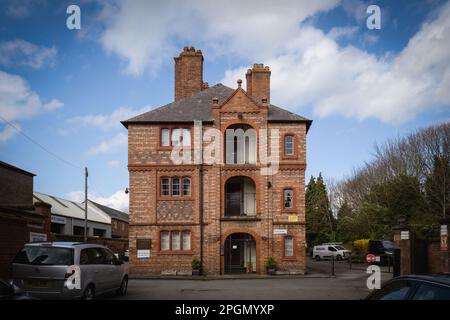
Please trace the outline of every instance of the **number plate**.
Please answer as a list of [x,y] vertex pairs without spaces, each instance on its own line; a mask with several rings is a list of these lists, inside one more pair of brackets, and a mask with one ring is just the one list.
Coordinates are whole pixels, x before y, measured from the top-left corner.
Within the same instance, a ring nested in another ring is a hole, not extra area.
[[36,280],[32,279],[34,280],[28,280],[27,282],[28,286],[38,288],[44,288],[48,287],[48,281],[44,280]]

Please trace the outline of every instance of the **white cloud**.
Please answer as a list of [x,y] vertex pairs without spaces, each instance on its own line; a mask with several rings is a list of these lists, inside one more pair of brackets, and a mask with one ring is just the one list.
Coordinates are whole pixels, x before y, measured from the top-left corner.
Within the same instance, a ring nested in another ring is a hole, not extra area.
[[[282,53],[264,61],[272,69],[272,103],[293,106],[294,111],[301,112],[301,107],[312,105],[317,116],[327,116],[333,114],[339,114],[360,119],[376,118],[384,122],[395,123],[405,121],[426,110],[439,110],[450,105],[450,44],[450,3],[442,7],[437,18],[424,24],[418,32],[410,40],[407,46],[399,53],[379,57],[352,46],[340,47],[335,40],[314,27],[301,26],[297,34],[280,50]],[[234,86],[237,78],[243,78],[245,69],[242,67],[227,71],[223,80],[227,84]]]
[[90,114],[82,116],[73,117],[67,120],[69,123],[78,125],[87,126],[91,126],[99,128],[103,130],[117,129],[122,127],[119,121],[127,120],[132,117],[148,111],[152,108],[147,106],[140,109],[136,109],[123,107],[116,108],[111,114]]
[[[112,153],[118,151],[127,144],[127,136],[122,125],[121,125],[120,121],[127,120],[135,116],[151,110],[151,107],[147,106],[139,109],[120,107],[114,110],[109,114],[90,114],[82,116],[78,116],[67,119],[67,123],[76,126],[92,127],[104,131],[112,131],[114,135],[89,148],[87,152],[88,155],[94,155]],[[66,129],[61,131],[62,134],[67,134],[68,130]],[[114,167],[112,163],[107,166]]]
[[110,168],[118,168],[120,166],[121,162],[122,161],[116,160],[110,160],[107,162],[107,166]]
[[330,30],[327,34],[327,36],[333,39],[344,38],[350,38],[358,31],[358,27],[356,26],[352,26],[354,27],[335,27]]
[[233,55],[246,58],[251,57],[260,58],[275,53],[280,46],[291,39],[301,21],[322,10],[328,10],[337,4],[338,0],[310,1],[301,1],[291,0],[280,3],[267,0],[242,1],[238,0],[226,1],[164,1],[122,0],[124,1],[105,2],[100,19],[106,26],[100,40],[105,50],[122,58],[126,65],[125,72],[132,75],[139,75],[145,72],[153,73],[157,71],[162,62],[179,50],[171,39],[182,39],[201,47],[207,52],[210,58],[214,55]]
[[[121,211],[129,212],[129,195],[125,194],[124,190],[120,190],[115,192],[111,195],[107,197],[103,197],[95,194],[88,193],[88,199],[106,206],[108,206]],[[79,202],[84,202],[84,191],[73,191],[66,194],[66,198],[72,201]]]
[[65,105],[59,100],[57,99],[53,99],[48,103],[44,104],[43,106],[45,110],[50,111],[61,108]]
[[7,67],[16,66],[23,66],[35,69],[40,69],[47,66],[51,67],[55,65],[57,56],[57,49],[53,47],[38,46],[22,39],[17,39],[12,41],[5,41],[0,43],[0,65]]
[[[18,131],[12,127],[8,125],[6,125],[1,129],[0,130],[0,143],[3,143],[9,140],[13,137],[18,133]],[[20,129],[20,126],[17,124],[13,124],[19,129]],[[1,123],[1,119],[0,121]]]
[[114,136],[110,139],[106,140],[104,140],[100,143],[97,145],[93,146],[88,150],[88,154],[90,155],[94,155],[112,153],[118,150],[122,147],[126,145],[128,141],[127,134],[120,132]]
[[[30,118],[40,113],[47,112],[63,106],[63,103],[57,99],[53,99],[47,103],[43,102],[38,94],[31,89],[26,81],[22,77],[4,72],[0,70],[0,115],[8,121],[16,122],[22,120]],[[5,128],[1,129],[3,141],[5,141],[13,136],[11,129]]]

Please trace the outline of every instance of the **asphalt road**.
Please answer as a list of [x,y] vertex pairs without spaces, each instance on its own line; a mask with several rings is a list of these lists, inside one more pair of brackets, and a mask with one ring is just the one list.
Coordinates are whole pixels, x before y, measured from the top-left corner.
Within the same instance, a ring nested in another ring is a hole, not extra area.
[[[337,262],[335,266],[335,277],[329,277],[330,261],[309,261],[308,275],[288,279],[275,277],[258,279],[194,280],[161,279],[143,280],[130,280],[127,296],[123,297],[111,296],[103,298],[112,299],[128,299],[161,300],[180,299],[184,300],[197,299],[229,300],[242,299],[260,299],[277,300],[292,299],[296,300],[311,299],[351,299],[362,299],[368,295],[369,291],[366,286],[366,282],[368,275],[363,264],[351,270],[345,262]],[[382,272],[382,282],[391,278],[391,274]]]

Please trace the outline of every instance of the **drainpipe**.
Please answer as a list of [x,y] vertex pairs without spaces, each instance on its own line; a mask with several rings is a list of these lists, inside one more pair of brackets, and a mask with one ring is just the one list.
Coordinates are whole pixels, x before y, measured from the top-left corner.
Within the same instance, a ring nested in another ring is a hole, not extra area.
[[203,275],[203,247],[204,240],[203,219],[203,174],[204,174],[202,165],[200,165],[199,168],[199,209],[200,229],[200,274]]

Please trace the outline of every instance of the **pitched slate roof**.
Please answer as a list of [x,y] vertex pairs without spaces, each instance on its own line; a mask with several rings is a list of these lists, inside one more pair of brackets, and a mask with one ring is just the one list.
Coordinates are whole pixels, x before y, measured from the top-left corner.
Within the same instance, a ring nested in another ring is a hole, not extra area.
[[[219,99],[219,105],[225,101],[229,96],[233,94],[235,90],[220,83],[203,90],[191,96],[165,105],[156,109],[147,112],[122,122],[121,122],[127,129],[129,124],[150,123],[170,123],[168,122],[189,123],[198,120],[205,122],[209,122],[213,121],[211,105],[214,97]],[[307,131],[313,121],[274,105],[270,104],[268,112],[268,122],[303,122],[307,124]]]
[[90,204],[91,203],[107,214],[113,219],[115,219],[123,221],[128,223],[129,221],[129,215],[126,213],[112,208],[107,206],[102,205],[93,201],[89,200]]

